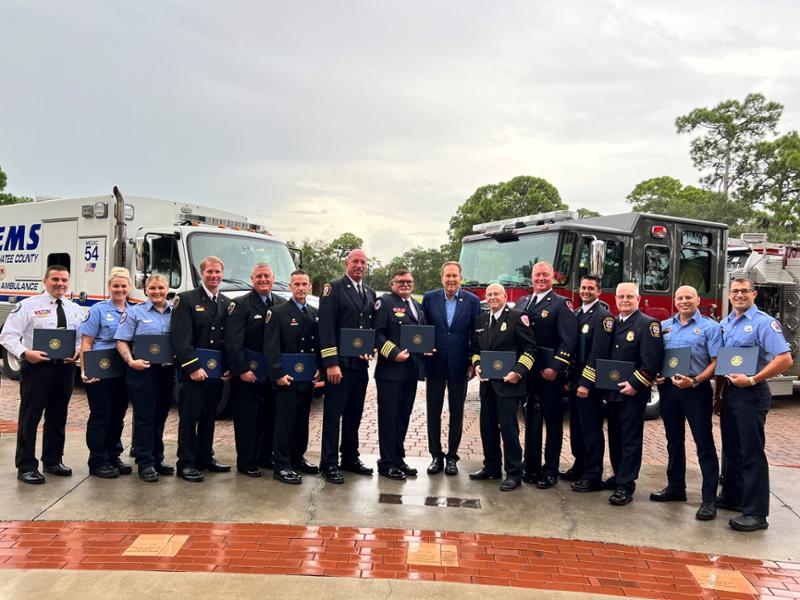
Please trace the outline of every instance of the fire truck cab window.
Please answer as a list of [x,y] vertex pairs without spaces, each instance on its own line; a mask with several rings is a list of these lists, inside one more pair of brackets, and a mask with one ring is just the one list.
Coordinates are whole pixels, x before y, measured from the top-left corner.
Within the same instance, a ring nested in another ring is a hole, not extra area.
[[174,289],[179,287],[181,283],[181,270],[180,261],[177,243],[177,239],[171,236],[157,237],[154,236],[150,238],[150,247],[152,251],[151,262],[152,273],[163,275],[169,283],[169,287]]
[[643,279],[642,286],[645,291],[670,291],[670,252],[669,247],[648,245],[644,251],[644,260]]
[[[622,275],[623,255],[624,247],[622,241],[610,240],[602,240],[606,242],[606,247],[603,276],[601,282],[601,286],[604,290],[609,288],[614,289],[622,280]],[[583,240],[579,262],[579,275],[578,284],[581,278],[589,272],[591,243],[594,239],[586,236]]]
[[504,285],[529,286],[533,266],[536,262],[545,260],[551,262],[555,261],[559,234],[552,232],[523,235],[514,241],[500,242],[492,238],[463,244],[460,259],[463,269],[464,285],[487,284],[491,282],[497,282]]
[[681,252],[679,267],[679,285],[689,285],[695,288],[700,296],[708,293],[709,285],[711,274],[711,252],[706,250],[700,250],[689,248],[683,248]]

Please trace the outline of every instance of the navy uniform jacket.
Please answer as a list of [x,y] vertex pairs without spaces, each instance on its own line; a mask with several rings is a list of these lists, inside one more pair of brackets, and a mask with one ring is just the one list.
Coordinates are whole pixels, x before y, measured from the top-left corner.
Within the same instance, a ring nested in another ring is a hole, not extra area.
[[[375,291],[362,283],[366,299],[361,299],[350,279],[346,275],[325,285],[319,304],[319,339],[324,368],[339,366],[352,369],[368,369],[368,362],[357,357],[338,357],[341,328],[364,329],[373,329],[373,320],[376,297]],[[367,350],[370,354],[372,349]]]
[[491,312],[482,313],[475,318],[471,341],[472,363],[476,366],[480,366],[480,351],[515,351],[517,356],[517,362],[512,370],[521,376],[522,380],[515,384],[510,383],[500,380],[480,381],[481,391],[485,391],[485,386],[491,386],[498,396],[515,397],[521,397],[526,395],[525,377],[532,368],[535,361],[536,340],[527,315],[521,311],[509,308],[506,304],[495,327],[493,338],[490,342],[489,327]]
[[379,351],[378,360],[375,372],[375,379],[399,381],[413,379],[424,380],[425,370],[423,356],[419,354],[411,354],[408,360],[404,362],[398,362],[394,359],[404,348],[400,348],[401,329],[402,325],[426,325],[425,315],[422,306],[412,298],[408,299],[414,304],[419,318],[415,319],[404,300],[394,293],[390,292],[383,295],[375,304],[374,326],[376,331],[376,346]]
[[269,376],[273,384],[273,389],[292,391],[308,391],[313,389],[313,382],[308,381],[292,383],[288,386],[278,386],[274,382],[288,374],[282,366],[282,354],[303,354],[307,353],[315,355],[315,362],[317,370],[321,368],[321,361],[318,351],[318,339],[317,310],[306,304],[308,314],[304,315],[293,300],[289,300],[267,311],[265,318],[263,351],[269,371]]
[[259,353],[263,352],[265,316],[269,308],[287,302],[284,298],[271,293],[271,299],[265,304],[261,296],[254,289],[250,293],[237,299],[229,304],[225,327],[224,339],[227,359],[232,375],[237,377],[251,369],[244,357],[244,351],[248,350]]
[[664,352],[661,334],[661,324],[657,319],[647,316],[638,310],[633,313],[623,322],[617,317],[615,324],[609,359],[613,360],[633,362],[636,368],[628,382],[638,393],[634,396],[625,396],[616,391],[607,391],[606,400],[611,401],[622,401],[632,399],[647,401],[650,396],[650,388],[655,377],[661,370]]
[[187,380],[189,375],[201,366],[196,352],[198,348],[224,351],[224,327],[230,299],[218,292],[215,305],[211,300],[202,286],[192,290],[178,294],[173,302],[170,326],[170,337],[179,367],[179,376]]
[[597,359],[608,359],[612,343],[615,320],[605,304],[598,301],[585,313],[581,308],[575,311],[579,328],[579,338],[575,353],[576,359],[576,371],[577,385],[585,387],[591,391],[594,387],[596,375],[595,368]]
[[531,305],[536,299],[535,294],[523,297],[515,306],[530,315],[538,346],[552,349],[554,353],[554,358],[551,365],[537,365],[537,370],[541,371],[549,367],[558,373],[564,373],[571,363],[578,339],[578,327],[576,318],[566,299],[551,290],[536,305]]
[[451,323],[448,327],[444,289],[438,289],[424,294],[422,304],[428,324],[436,326],[435,345],[437,351],[430,357],[426,357],[426,371],[429,375],[435,373],[439,376],[457,380],[467,380],[467,369],[470,363],[470,340],[475,317],[481,313],[479,297],[463,289],[458,290],[454,316]]

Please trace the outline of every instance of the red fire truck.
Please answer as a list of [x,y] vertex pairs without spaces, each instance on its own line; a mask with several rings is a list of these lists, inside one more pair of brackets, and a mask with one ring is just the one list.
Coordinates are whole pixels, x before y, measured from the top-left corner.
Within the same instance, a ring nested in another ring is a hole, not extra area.
[[[581,219],[572,211],[557,211],[474,225],[472,234],[463,239],[460,261],[463,267],[464,287],[483,298],[488,282],[504,284],[511,304],[529,293],[532,267],[538,261],[546,260],[553,264],[555,273],[554,290],[579,306],[578,290],[581,277],[588,273],[600,276],[602,283],[602,299],[616,312],[614,297],[616,285],[623,281],[636,281],[640,286],[642,312],[663,320],[675,312],[672,298],[679,285],[691,285],[697,289],[701,300],[700,309],[703,314],[719,319],[727,314],[728,252],[728,228],[725,224],[636,212]],[[764,251],[748,243],[746,253],[741,248],[730,269],[753,272],[742,263]],[[766,286],[770,284],[768,275],[763,281],[757,279],[756,284]],[[648,413],[651,417],[657,410],[655,399]],[[768,251],[784,256],[790,255],[770,247]],[[765,307],[772,314],[779,316],[778,311]]]

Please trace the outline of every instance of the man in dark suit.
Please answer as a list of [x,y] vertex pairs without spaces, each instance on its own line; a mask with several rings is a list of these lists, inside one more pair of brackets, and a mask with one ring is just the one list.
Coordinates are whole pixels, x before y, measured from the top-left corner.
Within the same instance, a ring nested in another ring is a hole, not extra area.
[[253,477],[261,477],[261,466],[271,468],[272,462],[275,398],[270,382],[266,380],[259,383],[250,362],[244,358],[246,350],[261,354],[263,350],[265,316],[269,309],[287,301],[272,293],[274,275],[271,266],[265,263],[257,263],[253,268],[251,275],[252,291],[229,304],[224,336],[226,356],[232,373],[231,394],[238,472]]
[[[536,484],[539,489],[552,488],[558,481],[563,432],[563,391],[567,371],[578,340],[577,320],[567,300],[553,291],[554,270],[550,263],[542,261],[533,266],[531,278],[534,293],[521,299],[516,306],[528,314],[533,326],[539,348],[546,348],[554,352],[548,364],[537,364],[528,382],[528,397],[526,407],[525,458],[523,481]],[[544,454],[544,462],[542,466],[542,416],[547,430]]]
[[644,412],[651,393],[651,385],[662,364],[664,351],[661,335],[661,325],[659,321],[640,312],[639,307],[640,298],[637,283],[623,282],[617,286],[615,299],[619,313],[615,324],[609,359],[634,363],[635,370],[628,380],[618,384],[619,390],[606,391],[605,398],[607,402],[609,449],[614,475],[613,479],[615,490],[608,500],[612,505],[623,506],[632,501],[642,459]]
[[506,478],[500,485],[500,491],[512,491],[521,485],[522,471],[522,451],[519,440],[518,401],[526,395],[526,386],[521,381],[533,367],[536,342],[528,315],[507,306],[505,290],[501,284],[490,284],[486,290],[486,299],[491,311],[475,317],[471,344],[473,354],[472,359],[477,375],[481,378],[480,351],[515,351],[517,359],[516,364],[502,379],[481,379],[480,390],[481,405],[480,414],[480,428],[484,454],[483,469],[469,475],[472,480],[500,479],[501,475],[502,460],[504,451]]
[[[331,483],[344,483],[343,470],[362,475],[372,475],[373,469],[365,466],[359,457],[359,432],[368,380],[368,366],[374,349],[367,349],[362,357],[340,357],[341,328],[358,329],[372,329],[376,296],[374,290],[362,283],[367,267],[367,257],[362,249],[354,249],[348,254],[345,265],[346,275],[325,285],[319,305],[319,331],[322,361],[327,381],[323,411],[322,442],[320,470],[324,478]],[[341,420],[341,470],[339,459]]]
[[[313,395],[314,382],[318,380],[321,363],[318,352],[318,342],[317,311],[306,303],[306,297],[310,287],[310,279],[306,271],[296,270],[291,275],[290,281],[291,299],[267,312],[265,320],[264,353],[275,393],[276,409],[274,439],[273,478],[288,484],[300,484],[303,478],[297,473],[315,474],[319,472],[318,467],[307,462],[304,456],[307,449],[310,407]],[[284,368],[282,358],[284,354],[310,354],[315,357],[316,371],[312,381],[296,381]]]
[[377,389],[380,458],[378,464],[379,474],[394,480],[405,480],[407,476],[417,476],[417,469],[410,467],[405,461],[404,443],[416,394],[417,382],[424,379],[424,367],[423,356],[409,353],[408,349],[400,347],[402,325],[426,325],[426,320],[422,306],[411,297],[414,281],[411,272],[402,268],[393,274],[391,280],[391,292],[383,295],[375,304],[376,347],[380,349],[375,374]]
[[574,372],[571,377],[570,414],[570,440],[575,463],[562,477],[567,480],[576,479],[570,489],[582,493],[603,490],[602,474],[605,443],[603,428],[603,397],[601,391],[594,389],[596,377],[595,367],[597,359],[608,359],[613,333],[614,319],[605,304],[599,300],[601,290],[599,277],[588,275],[581,279],[580,293],[583,303],[576,311],[579,327],[579,338]]
[[219,292],[224,269],[223,261],[214,255],[203,259],[200,264],[202,284],[195,289],[180,294],[174,299],[170,325],[170,337],[179,367],[179,389],[178,476],[187,481],[200,482],[205,478],[201,471],[224,472],[230,471],[230,466],[218,463],[214,458],[213,440],[217,408],[223,394],[223,381],[230,377],[227,371],[222,380],[208,378],[206,371],[201,365],[197,353],[197,349],[224,350],[224,325],[230,300]]
[[[427,470],[428,474],[436,474],[444,470],[447,475],[457,475],[458,450],[462,436],[464,405],[468,380],[474,375],[469,355],[470,339],[475,317],[480,313],[480,302],[477,296],[460,288],[462,277],[461,263],[449,261],[442,266],[441,277],[443,288],[428,292],[424,295],[422,305],[429,324],[436,327],[435,346],[436,352],[426,360],[426,398],[428,443],[432,461]],[[441,442],[441,416],[446,389],[448,394],[449,421],[448,436],[448,453],[444,455]]]

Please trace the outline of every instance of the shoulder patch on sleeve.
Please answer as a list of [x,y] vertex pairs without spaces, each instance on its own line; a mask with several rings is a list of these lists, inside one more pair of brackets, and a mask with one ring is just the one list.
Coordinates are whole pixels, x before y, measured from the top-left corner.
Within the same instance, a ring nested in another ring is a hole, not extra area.
[[236,307],[236,303],[233,301],[231,302],[230,302],[227,308],[227,312],[229,315],[233,313]]
[[375,303],[375,311],[380,310],[382,303],[381,299],[377,299]]
[[330,283],[326,283],[323,288],[323,291],[322,296],[325,297],[330,295],[331,293],[332,287]]
[[650,333],[652,337],[656,337],[657,338],[661,337],[661,328],[660,323],[656,322],[651,322],[649,328]]
[[272,310],[270,309],[268,310],[267,311],[265,317],[265,324],[269,322],[271,318],[272,314]]
[[[89,318],[89,311],[86,311],[83,316],[82,321],[86,322]],[[120,321],[121,324],[122,320],[122,318]],[[124,318],[124,313],[123,316]]]
[[527,327],[530,327],[530,321],[528,315],[523,313],[520,317],[520,321]]
[[13,308],[9,314],[13,314],[17,312],[21,309],[22,305],[19,303],[18,302],[14,308]]
[[610,316],[603,318],[603,326],[604,330],[608,333],[612,333],[613,332],[614,324],[614,318]]
[[782,328],[780,323],[776,320],[771,321],[771,327],[774,331],[778,332],[782,332]]
[[177,308],[179,304],[180,300],[180,296],[178,295],[177,295],[173,298],[172,307],[173,309]]
[[574,311],[573,305],[571,300],[567,299],[566,302],[566,304],[571,311]]
[[[128,316],[128,312],[126,310],[121,316],[119,322],[119,324],[122,324],[126,322]],[[88,317],[88,312],[87,314],[87,319]]]

